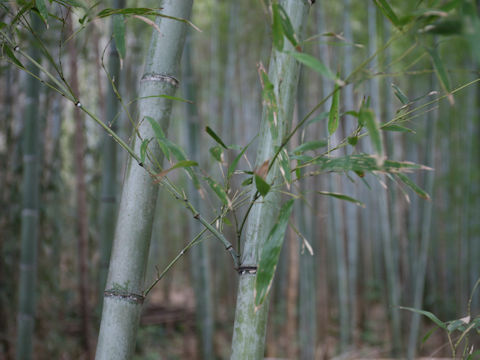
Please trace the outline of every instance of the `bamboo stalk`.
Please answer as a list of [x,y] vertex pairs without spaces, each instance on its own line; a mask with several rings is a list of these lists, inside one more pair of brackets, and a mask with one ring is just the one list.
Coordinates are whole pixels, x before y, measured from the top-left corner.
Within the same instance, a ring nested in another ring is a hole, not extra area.
[[[33,358],[33,337],[35,313],[35,294],[37,270],[38,213],[39,173],[38,157],[39,147],[38,109],[39,105],[39,93],[40,83],[33,77],[28,77],[26,88],[24,133],[23,138],[23,200],[21,222],[21,253],[20,264],[19,297],[16,357],[17,360],[28,360]],[[32,22],[32,28],[39,32],[42,26],[40,18],[34,13],[31,18]],[[29,49],[29,56],[41,62],[39,49],[32,45]],[[27,69],[38,77],[39,71],[35,65],[29,64]]]
[[[105,132],[103,142],[102,188],[100,216],[101,231],[100,250],[100,267],[99,284],[100,304],[103,299],[103,291],[105,287],[111,251],[115,228],[115,224],[117,195],[117,149],[116,142]],[[109,77],[115,82],[109,88],[107,95],[107,107],[106,120],[107,124],[113,131],[117,132],[118,127],[115,119],[117,115],[119,104],[116,94],[112,86],[119,88],[120,80],[120,61],[118,52],[116,48],[113,38],[109,50],[109,61],[108,65]],[[114,0],[113,5],[114,8],[121,8],[125,7],[125,0]],[[113,30],[113,20],[111,26]]]
[[[196,309],[197,329],[200,341],[202,358],[206,360],[215,358],[213,346],[214,320],[211,286],[211,275],[209,267],[209,255],[206,241],[201,241],[198,245],[192,248],[190,252],[191,270],[195,295]],[[187,120],[185,123],[188,142],[188,152],[192,160],[200,162],[200,135],[201,133],[197,107],[192,104],[186,104],[186,110]],[[188,99],[196,103],[196,94],[194,84],[194,77],[192,63],[192,52],[191,35],[187,35],[184,53],[184,95]],[[189,181],[189,188],[190,200],[195,208],[201,209],[201,201],[199,191],[195,186],[193,181]],[[191,235],[200,232],[202,227],[200,223],[193,218],[190,218],[189,225]]]
[[[273,85],[279,108],[277,123],[278,137],[273,136],[268,118],[268,110],[265,106],[262,116],[256,162],[257,169],[268,160],[272,162],[270,170],[267,176],[267,181],[271,183],[280,174],[274,158],[276,150],[280,145],[290,126],[299,74],[299,65],[290,55],[273,49],[271,55],[268,76]],[[254,359],[259,359],[263,357],[265,344],[265,337],[268,308],[268,299],[260,308],[255,308],[254,300],[255,274],[239,271],[239,280],[231,359],[237,360]],[[245,243],[241,260],[241,267],[257,267],[259,259],[259,254],[266,238],[273,225],[280,202],[280,194],[273,190],[262,200],[254,204],[250,211],[246,231]],[[296,34],[302,39],[303,32],[311,2],[304,0],[285,0],[280,2],[289,17]],[[292,49],[291,44],[285,46]]]
[[[157,190],[149,174],[143,167],[137,166],[137,159],[129,158],[127,165],[115,235],[105,293],[99,337],[96,356],[96,360],[113,359],[130,359],[134,351],[136,334],[142,305],[144,299],[143,292],[145,272],[152,227]],[[160,94],[173,96],[178,85],[178,67],[183,49],[186,27],[186,23],[166,18],[157,18],[156,23],[161,31],[154,30],[145,64],[144,73],[141,80],[139,93],[139,119],[138,134],[143,139],[156,138],[153,130],[147,121],[142,120],[148,115],[159,122],[163,129],[167,130],[172,104],[172,100],[166,98],[150,97]],[[168,15],[189,20],[193,0],[167,0],[162,2],[162,13]],[[161,160],[161,152],[157,145],[152,143],[149,147],[150,155]],[[134,153],[140,153],[141,141],[136,136],[133,141]],[[148,160],[146,166],[150,165]]]
[[[91,355],[92,351],[90,337],[90,318],[88,266],[88,227],[87,198],[85,176],[85,169],[84,158],[86,150],[84,130],[84,119],[79,109],[75,108],[73,113],[75,124],[74,145],[76,198],[77,206],[76,223],[76,227],[78,235],[78,269],[79,273],[78,288],[80,299],[80,307],[82,334],[82,345],[86,355],[87,359],[91,359]],[[70,74],[70,84],[73,94],[78,97],[80,93],[78,77],[77,61],[78,54],[75,42],[72,38],[68,43]],[[68,24],[69,34],[73,33],[72,17],[70,16],[68,20]]]

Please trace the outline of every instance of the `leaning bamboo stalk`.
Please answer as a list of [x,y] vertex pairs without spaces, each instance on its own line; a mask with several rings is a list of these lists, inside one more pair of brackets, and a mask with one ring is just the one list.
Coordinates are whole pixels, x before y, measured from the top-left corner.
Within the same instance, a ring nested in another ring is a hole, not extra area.
[[[238,360],[263,358],[268,307],[268,300],[260,308],[255,308],[254,293],[256,274],[249,271],[242,271],[242,268],[256,268],[259,261],[259,254],[276,217],[280,202],[280,196],[279,192],[271,191],[261,202],[256,202],[251,209],[248,220],[244,245],[239,272],[239,280],[231,359]],[[268,118],[268,108],[264,106],[259,136],[259,143],[257,151],[256,166],[258,168],[267,161],[272,161],[277,147],[281,145],[289,127],[293,112],[293,103],[295,99],[299,75],[299,64],[288,54],[273,49],[271,53],[268,76],[273,85],[278,105],[278,114],[277,123],[278,137],[273,136]],[[289,17],[296,34],[301,38],[312,1],[304,0],[285,0],[280,2]],[[267,176],[267,181],[271,183],[279,173],[278,166],[274,162]],[[287,46],[292,49],[289,43]]]
[[[37,258],[38,214],[39,173],[38,160],[39,141],[38,136],[39,132],[38,125],[39,87],[40,83],[33,76],[28,78],[26,86],[27,90],[26,95],[25,119],[23,141],[23,202],[21,220],[21,246],[19,296],[16,360],[27,360],[32,359],[33,345],[33,337],[35,310],[35,297]],[[35,31],[39,31],[42,25],[39,16],[32,14],[32,27]],[[35,46],[30,46],[29,55],[38,61],[40,57],[39,49]],[[37,67],[30,64],[27,69],[33,74],[38,76],[39,72]]]
[[[113,359],[130,359],[134,351],[136,334],[144,296],[144,280],[153,220],[154,210],[157,194],[157,189],[147,171],[137,164],[138,156],[128,160],[122,193],[103,306],[102,317],[96,356],[96,360]],[[185,37],[186,23],[166,18],[157,18],[158,31],[154,29],[139,90],[139,122],[137,135],[133,141],[134,153],[139,154],[141,143],[139,136],[143,139],[156,138],[153,130],[145,117],[149,116],[159,123],[166,132],[171,112],[172,99],[153,97],[161,94],[172,96],[178,86],[178,65],[180,61]],[[167,0],[162,2],[162,13],[179,18],[189,19],[193,0]],[[152,157],[161,158],[161,152],[157,145],[152,142],[149,146],[149,151]],[[146,160],[145,168],[151,166],[150,160]]]

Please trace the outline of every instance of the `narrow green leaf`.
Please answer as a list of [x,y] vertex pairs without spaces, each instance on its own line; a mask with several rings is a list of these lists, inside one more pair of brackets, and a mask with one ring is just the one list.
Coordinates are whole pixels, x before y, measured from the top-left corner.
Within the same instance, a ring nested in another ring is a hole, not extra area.
[[388,19],[397,27],[398,27],[402,24],[401,23],[399,19],[395,13],[386,0],[374,0],[374,1],[377,6]]
[[272,30],[273,44],[275,48],[278,52],[283,50],[284,42],[284,36],[280,15],[279,5],[278,3],[274,3],[273,5],[272,3],[272,13],[273,17],[272,22]]
[[450,322],[449,323],[447,326],[447,331],[450,332],[456,331],[456,330],[464,332],[462,331],[464,331],[466,327],[465,328],[466,323],[461,319],[457,319]]
[[119,14],[115,14],[112,18],[113,24],[113,37],[115,41],[115,45],[121,59],[124,59],[126,55],[125,32],[125,26],[124,15]]
[[216,181],[209,177],[205,177],[210,187],[221,201],[224,205],[229,206],[230,202],[230,200],[224,188],[219,185]]
[[416,184],[407,176],[404,174],[399,173],[397,175],[401,181],[409,187],[416,193],[423,198],[430,201],[430,197],[428,193],[422,189]]
[[431,320],[437,325],[441,328],[446,330],[447,328],[446,324],[436,317],[433,313],[426,311],[408,307],[399,307],[399,308],[423,315],[427,317]]
[[349,196],[339,193],[329,192],[321,191],[317,191],[318,194],[329,196],[342,200],[351,202],[359,206],[364,208],[365,206],[366,205],[362,202]]
[[421,343],[424,344],[430,337],[438,328],[436,325],[435,327],[429,330],[423,337]]
[[148,145],[152,139],[144,139],[142,142],[140,149],[140,158],[142,163],[144,163],[145,162],[146,154],[147,149]]
[[428,52],[432,60],[432,61],[434,68],[442,86],[446,92],[450,92],[450,82],[448,77],[447,72],[441,59],[436,48],[432,48],[434,49],[427,49]]
[[335,91],[333,95],[332,101],[329,114],[328,127],[328,131],[331,136],[337,129],[339,124],[339,108],[340,90],[338,86],[335,86]]
[[283,243],[294,200],[288,200],[282,207],[274,226],[273,226],[261,251],[260,261],[258,266],[256,279],[255,280],[255,305],[258,307],[262,305],[266,298],[271,287],[278,262],[280,253]]
[[238,154],[230,165],[227,172],[227,178],[230,178],[236,169],[239,161],[244,154],[250,144],[248,144],[248,145],[244,147],[240,153]]
[[247,186],[252,184],[253,182],[253,177],[248,177],[248,178],[244,180],[241,184],[241,186]]
[[320,171],[329,172],[344,172],[351,171],[363,173],[371,171],[392,173],[407,172],[415,169],[418,170],[432,170],[425,166],[406,161],[400,162],[401,161],[385,160],[382,165],[378,163],[376,156],[364,154],[359,154],[357,155],[352,155],[332,158],[323,156],[311,159],[311,163],[317,165]]
[[183,160],[178,162],[171,167],[162,171],[159,173],[155,175],[157,183],[158,182],[160,182],[162,178],[166,176],[167,174],[173,170],[180,168],[185,168],[194,166],[198,166],[198,163],[194,161],[188,160]]
[[25,68],[24,67],[20,61],[16,58],[13,52],[8,45],[4,43],[3,46],[4,53],[10,58],[12,62],[21,68]]
[[305,126],[307,126],[314,123],[321,121],[329,117],[329,112],[323,112],[319,114],[319,115],[312,118],[305,123]]
[[209,149],[210,153],[214,158],[216,161],[221,162],[222,162],[222,154],[223,152],[222,147],[217,145],[217,146],[212,147]]
[[206,132],[218,143],[223,147],[223,148],[228,149],[227,147],[218,135],[208,126],[206,128]]
[[283,32],[283,33],[292,45],[294,47],[298,47],[298,42],[295,36],[295,31],[285,10],[279,3],[278,5],[278,12]]
[[304,143],[300,145],[291,152],[297,154],[316,149],[327,146],[328,142],[324,140],[321,140],[317,141],[311,141]]
[[288,51],[287,53],[294,57],[299,62],[315,71],[322,76],[328,79],[336,81],[337,77],[329,68],[316,58],[308,54],[296,51]]
[[382,138],[376,121],[374,112],[370,109],[362,108],[360,109],[359,120],[360,123],[365,125],[369,133],[371,142],[373,147],[375,151],[379,156],[383,156],[383,151]]
[[399,100],[404,105],[408,104],[410,102],[408,98],[404,93],[397,85],[392,83],[391,85],[394,90],[394,93]]
[[406,132],[415,133],[415,131],[409,128],[396,124],[392,124],[388,125],[385,125],[381,127],[382,130],[387,131]]
[[95,16],[98,18],[103,18],[108,17],[114,15],[138,15],[142,16],[155,15],[162,15],[157,11],[161,9],[146,8],[142,8],[138,7],[139,8],[126,8],[116,9],[108,8],[101,11]]
[[38,10],[41,17],[47,26],[48,28],[48,10],[46,4],[44,0],[35,0],[35,3],[36,7]]
[[255,184],[258,191],[262,196],[263,197],[265,197],[269,191],[270,189],[270,185],[260,176],[256,174],[255,175]]
[[163,131],[159,123],[149,116],[145,116],[145,117],[149,122],[151,126],[154,131],[157,142],[159,145],[165,157],[170,161],[170,152],[168,146],[166,142],[167,140]]

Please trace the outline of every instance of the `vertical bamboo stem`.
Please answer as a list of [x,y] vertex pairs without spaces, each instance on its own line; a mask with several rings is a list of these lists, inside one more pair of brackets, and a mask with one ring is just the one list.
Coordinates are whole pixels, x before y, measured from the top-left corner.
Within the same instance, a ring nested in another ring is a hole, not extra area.
[[[37,264],[38,218],[39,174],[38,161],[39,141],[38,137],[39,131],[38,124],[39,88],[40,83],[33,76],[28,78],[26,86],[25,113],[25,119],[23,141],[23,200],[21,220],[21,253],[20,264],[19,297],[16,357],[17,360],[27,360],[32,359],[33,351],[33,337],[35,313],[35,296]],[[29,49],[29,56],[40,62],[40,53],[38,48],[32,44]],[[39,16],[32,14],[32,28],[36,31],[40,31],[42,25]],[[38,67],[29,64],[28,69],[33,75],[39,75]]]
[[[105,287],[115,227],[117,187],[117,148],[116,143],[109,134],[104,134],[103,146],[102,186],[100,217],[101,229],[100,258],[100,274],[99,278],[100,300],[103,301],[103,291]],[[120,61],[118,52],[115,45],[113,38],[109,50],[109,55],[108,70],[116,88],[119,89],[120,83]],[[118,99],[111,85],[107,94],[107,112],[106,116],[107,123],[115,132],[118,128],[116,118],[119,106]],[[113,4],[114,8],[123,8],[125,5],[125,0],[114,0]],[[113,29],[113,20],[110,28]]]
[[[276,148],[280,145],[283,137],[287,132],[293,112],[293,103],[295,98],[299,72],[299,64],[288,54],[272,49],[269,67],[269,78],[273,85],[279,109],[277,122],[278,138],[273,137],[268,119],[267,109],[264,108],[261,124],[256,162],[256,166],[260,167],[266,161],[272,159]],[[237,360],[258,359],[262,358],[264,353],[266,324],[268,309],[268,300],[259,308],[255,308],[254,300],[255,274],[239,271],[240,276],[235,319],[231,359]],[[241,266],[257,267],[259,259],[259,254],[268,234],[272,227],[280,201],[280,196],[279,192],[271,191],[262,201],[254,203],[249,216],[246,231],[245,243],[241,260]],[[285,0],[280,2],[288,15],[295,31],[301,40],[311,2],[306,0]],[[274,164],[267,177],[267,182],[271,182],[279,175],[278,166]],[[290,44],[286,43],[286,47],[293,49]]]
[[[197,328],[200,336],[201,350],[202,358],[206,360],[215,358],[213,346],[214,318],[211,288],[211,276],[209,266],[209,257],[207,244],[205,240],[190,249],[190,258],[196,305]],[[201,160],[199,155],[200,149],[200,122],[196,105],[191,104],[187,104],[186,110],[187,120],[186,125],[188,144],[188,151],[191,159],[198,162]],[[187,35],[184,53],[184,78],[183,80],[185,97],[195,103],[196,97],[192,64],[192,52],[191,35]],[[192,204],[196,209],[201,209],[201,201],[198,190],[192,181],[189,181],[189,197]],[[191,235],[199,233],[202,229],[202,225],[193,218],[190,218],[189,226]]]
[[[134,351],[136,334],[143,301],[144,280],[153,220],[157,189],[148,173],[136,163],[135,159],[129,158],[126,171],[105,293],[99,337],[96,356],[96,360],[113,359],[130,359]],[[152,97],[160,94],[173,96],[178,85],[178,67],[183,49],[186,27],[185,22],[164,18],[157,18],[158,31],[154,29],[140,85],[139,118],[138,132],[142,139],[156,138],[148,121],[144,121],[145,115],[157,120],[166,132],[172,108],[172,99]],[[162,12],[167,15],[189,20],[193,0],[164,0],[162,4]],[[151,142],[149,148],[151,155],[161,159],[161,152],[157,145]],[[136,136],[133,142],[134,151],[139,154],[141,142]]]

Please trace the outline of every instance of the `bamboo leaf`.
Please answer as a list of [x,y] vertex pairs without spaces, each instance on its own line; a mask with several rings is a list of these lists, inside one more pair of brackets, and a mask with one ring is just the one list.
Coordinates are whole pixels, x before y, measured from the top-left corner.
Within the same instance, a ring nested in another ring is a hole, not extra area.
[[288,223],[293,206],[294,200],[289,200],[282,206],[276,222],[270,232],[262,249],[255,282],[255,305],[258,307],[262,305],[266,298],[271,287],[274,275],[278,261]]
[[439,327],[435,327],[431,329],[423,336],[421,343],[424,344],[429,338],[438,328]]
[[293,27],[288,16],[288,15],[282,5],[278,4],[278,13],[282,29],[285,36],[294,47],[298,47],[298,42],[295,36],[295,32]]
[[115,45],[121,59],[124,59],[126,55],[125,32],[125,26],[124,15],[119,14],[115,14],[112,19],[113,23],[113,37],[115,41]]
[[116,9],[108,8],[101,11],[95,16],[98,18],[103,18],[108,17],[114,15],[128,15],[126,16],[133,15],[147,16],[150,15],[161,15],[158,11],[162,9],[147,8],[143,8],[137,7],[139,8],[126,8]]
[[311,141],[304,143],[300,145],[291,152],[297,154],[298,154],[302,153],[306,151],[313,150],[323,147],[327,146],[328,142],[324,140],[321,140],[317,141]]
[[166,143],[166,138],[164,133],[159,123],[152,118],[148,116],[144,116],[149,122],[151,126],[154,131],[157,142],[165,157],[170,161],[170,152]]
[[[450,83],[447,72],[441,59],[436,48],[432,48],[434,49],[426,49],[429,54],[432,60],[433,65],[438,78],[441,84],[443,89],[448,93],[450,92]],[[449,97],[450,102],[452,103],[453,99],[453,97]]]
[[227,178],[230,178],[236,169],[239,161],[240,161],[241,157],[243,156],[249,145],[249,144],[243,148],[242,151],[238,154],[230,165],[227,172]]
[[397,85],[392,83],[391,85],[394,90],[394,93],[399,100],[404,105],[408,104],[410,102],[408,98],[404,93]]
[[337,77],[329,68],[316,58],[308,54],[296,51],[288,51],[287,53],[294,57],[298,61],[304,65],[310,68],[322,76],[328,79],[336,81]]
[[37,9],[38,9],[40,15],[47,27],[48,29],[48,10],[46,4],[44,0],[35,0],[35,4]]
[[220,186],[216,181],[209,177],[205,177],[210,187],[221,201],[224,205],[229,206],[231,202],[226,192],[223,187]]
[[281,51],[283,50],[284,42],[284,37],[282,25],[280,17],[279,3],[273,3],[272,6],[273,17],[272,24],[272,30],[273,44],[277,51]]
[[317,191],[318,194],[329,196],[342,200],[351,202],[359,206],[364,208],[365,206],[366,205],[362,202],[349,196],[339,193],[329,192],[321,191]]
[[210,153],[214,158],[217,161],[221,163],[222,161],[222,155],[223,151],[221,147],[219,146],[214,146],[209,149]]
[[386,0],[374,0],[374,1],[376,5],[382,12],[396,27],[400,27],[401,23],[399,19],[395,13]]
[[370,109],[366,109],[362,107],[359,114],[359,122],[365,125],[369,133],[372,145],[374,149],[379,156],[383,156],[383,149],[382,138],[376,121],[374,112]]
[[142,142],[140,149],[140,158],[142,163],[144,163],[145,162],[146,154],[147,149],[148,145],[152,139],[144,139]]
[[415,131],[409,128],[396,124],[392,124],[388,125],[385,125],[381,127],[381,129],[387,131],[406,132],[415,133]]
[[21,68],[25,68],[24,67],[21,62],[17,59],[13,52],[8,45],[4,43],[3,45],[3,49],[6,56],[10,58],[11,61],[19,67]]
[[416,309],[408,307],[399,307],[399,308],[423,315],[427,317],[431,320],[437,325],[441,328],[446,330],[447,328],[446,324],[439,319],[432,313],[427,311],[421,310]]
[[227,147],[218,135],[208,126],[206,128],[206,132],[218,143],[223,147],[223,148],[228,149]]
[[188,160],[183,160],[178,162],[170,168],[166,169],[155,175],[156,181],[157,183],[161,181],[163,177],[164,177],[170,172],[173,170],[180,168],[192,167],[193,166],[198,166],[198,163],[194,161]]
[[331,136],[337,129],[339,124],[339,104],[340,92],[340,88],[336,85],[332,100],[332,101],[329,114],[328,127],[328,131]]
[[246,179],[241,183],[241,186],[247,186],[252,184],[253,182],[253,177],[250,177]]
[[255,174],[255,183],[257,190],[261,195],[263,197],[265,197],[270,190],[270,186],[262,177],[257,174]]
[[416,193],[423,198],[430,201],[430,197],[428,193],[422,189],[412,181],[409,177],[404,174],[397,174],[397,175],[402,182],[412,189]]
[[358,155],[352,155],[332,158],[323,156],[318,157],[311,160],[310,163],[317,165],[321,171],[328,172],[343,172],[352,171],[361,173],[370,172],[380,172],[395,173],[406,172],[414,170],[431,170],[431,168],[421,165],[406,161],[400,162],[401,161],[385,160],[382,164],[378,164],[376,156],[364,154],[360,154]]

